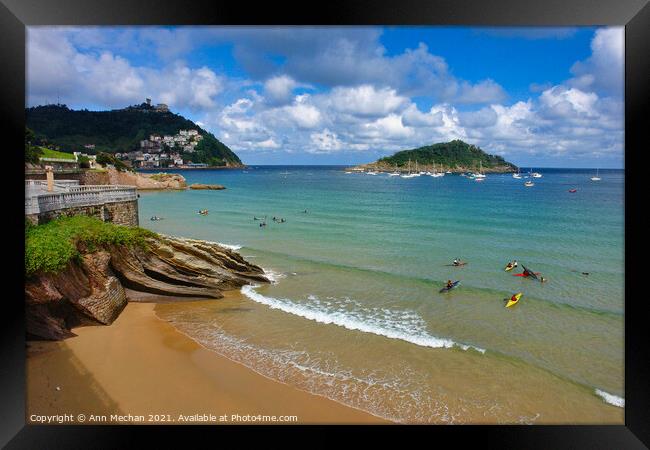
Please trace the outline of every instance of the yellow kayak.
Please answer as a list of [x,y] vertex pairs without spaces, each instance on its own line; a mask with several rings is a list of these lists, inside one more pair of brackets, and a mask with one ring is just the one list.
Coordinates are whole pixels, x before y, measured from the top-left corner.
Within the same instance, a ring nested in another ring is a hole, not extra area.
[[509,265],[506,265],[504,269],[506,272],[510,271],[516,267],[516,266],[508,264]]
[[510,307],[518,303],[518,302],[524,293],[516,293],[511,297],[505,306],[506,307]]

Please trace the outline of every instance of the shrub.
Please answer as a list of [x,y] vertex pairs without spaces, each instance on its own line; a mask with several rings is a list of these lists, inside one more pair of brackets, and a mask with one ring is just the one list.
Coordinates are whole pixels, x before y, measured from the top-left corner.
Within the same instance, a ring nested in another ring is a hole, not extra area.
[[92,252],[111,244],[132,246],[147,247],[145,238],[156,236],[153,232],[137,227],[127,227],[101,221],[98,219],[86,216],[74,216],[57,219],[41,225],[30,225],[26,223],[25,272],[28,277],[40,273],[55,273],[64,269],[71,260],[80,257],[82,252]]

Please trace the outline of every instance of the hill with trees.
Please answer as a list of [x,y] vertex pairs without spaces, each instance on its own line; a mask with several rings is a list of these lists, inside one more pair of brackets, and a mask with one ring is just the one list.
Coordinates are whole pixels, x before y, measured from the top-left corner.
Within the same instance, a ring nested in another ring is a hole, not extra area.
[[[81,151],[88,153],[120,153],[140,150],[140,141],[148,139],[151,134],[164,135],[175,135],[181,130],[196,130],[203,138],[193,153],[183,154],[184,158],[195,162],[218,166],[241,166],[242,162],[234,152],[214,136],[191,121],[175,113],[157,111],[150,105],[145,103],[121,109],[105,111],[73,110],[64,105],[49,105],[26,108],[26,124],[33,132],[37,143],[46,146],[54,145],[58,150],[66,152]],[[94,149],[85,148],[85,144],[94,144]]]
[[517,170],[517,166],[504,160],[501,156],[488,154],[478,147],[459,140],[425,146],[414,149],[400,151],[391,156],[381,158],[373,163],[357,166],[357,168],[382,170],[406,170],[410,161],[411,169],[415,169],[415,162],[421,170],[441,170],[456,172],[474,171],[482,167],[485,172],[512,172]]

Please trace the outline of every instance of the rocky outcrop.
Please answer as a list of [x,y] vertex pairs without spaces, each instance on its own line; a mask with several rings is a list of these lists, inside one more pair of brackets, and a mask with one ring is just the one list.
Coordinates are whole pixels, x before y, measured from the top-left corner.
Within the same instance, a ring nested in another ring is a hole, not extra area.
[[108,176],[110,185],[126,185],[135,186],[141,190],[152,190],[163,189],[180,190],[188,188],[185,178],[178,174],[167,173],[147,174],[127,171],[121,172],[114,169],[108,169]]
[[190,189],[199,190],[221,190],[226,189],[226,187],[221,185],[215,184],[204,184],[196,183],[189,186]]
[[80,260],[70,262],[65,270],[57,274],[46,274],[27,280],[25,287],[26,302],[27,332],[29,337],[49,339],[61,339],[75,335],[69,329],[73,327],[86,324],[111,324],[125,306],[127,301],[123,287],[110,268],[111,255],[105,251],[99,251],[94,253],[83,255]]
[[91,253],[85,253],[80,259],[70,262],[65,270],[57,274],[41,274],[27,280],[25,288],[28,338],[58,340],[73,336],[70,328],[87,324],[110,324],[116,319],[129,300],[137,301],[126,296],[125,287],[133,291],[180,298],[222,298],[224,290],[237,289],[246,284],[268,281],[262,268],[247,262],[241,255],[216,243],[197,240],[161,236],[147,239],[147,248],[132,247],[113,245]]

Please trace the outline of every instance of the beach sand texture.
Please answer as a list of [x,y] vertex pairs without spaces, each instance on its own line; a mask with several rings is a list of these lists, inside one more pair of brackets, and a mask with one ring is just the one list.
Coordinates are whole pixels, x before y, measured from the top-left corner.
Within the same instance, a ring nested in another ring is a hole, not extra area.
[[[304,392],[287,385],[273,381],[243,366],[202,347],[156,316],[153,303],[130,303],[112,326],[93,326],[74,329],[77,336],[61,342],[31,342],[28,349],[27,370],[28,376],[27,423],[32,414],[86,414],[86,424],[90,415],[107,415],[109,420],[98,423],[117,423],[110,421],[110,414],[145,416],[145,423],[160,423],[171,419],[172,423],[179,423],[179,416],[207,415],[227,416],[228,420],[220,423],[256,423],[246,419],[232,420],[232,415],[297,416],[297,423],[322,423],[353,424],[386,423],[383,419],[325,398]],[[147,422],[150,414],[160,416],[157,421]]]

